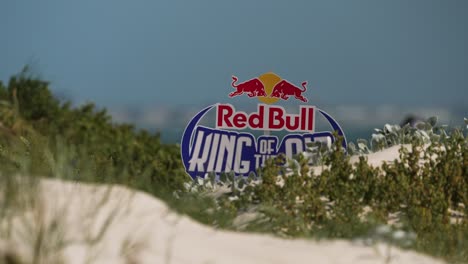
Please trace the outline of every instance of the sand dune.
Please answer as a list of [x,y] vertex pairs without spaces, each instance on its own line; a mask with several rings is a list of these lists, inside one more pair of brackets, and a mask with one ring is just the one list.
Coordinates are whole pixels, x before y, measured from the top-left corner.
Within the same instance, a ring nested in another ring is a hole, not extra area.
[[[327,263],[441,263],[444,262],[410,251],[406,251],[384,244],[366,246],[355,242],[339,240],[327,241],[289,240],[266,235],[230,232],[218,230],[197,223],[187,217],[178,215],[170,210],[163,202],[149,195],[120,186],[102,186],[56,180],[45,179],[40,182],[39,192],[36,196],[34,207],[15,217],[12,222],[10,239],[0,243],[3,252],[17,255],[27,262],[34,258],[34,242],[27,237],[37,237],[41,234],[46,234],[42,258],[43,263],[54,263],[58,259],[66,263],[142,263],[203,264],[219,263],[234,264]],[[368,157],[374,163],[379,159],[391,160],[395,154],[394,148]]]

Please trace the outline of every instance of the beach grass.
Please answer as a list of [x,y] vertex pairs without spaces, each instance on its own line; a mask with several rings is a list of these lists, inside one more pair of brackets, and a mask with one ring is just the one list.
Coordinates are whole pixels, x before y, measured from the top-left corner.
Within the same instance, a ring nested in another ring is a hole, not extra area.
[[[321,158],[312,165],[305,152],[285,167],[272,158],[258,173],[258,177],[238,178],[228,174],[219,182],[209,178],[194,181],[185,173],[177,144],[163,144],[159,135],[136,129],[130,124],[115,124],[105,110],[99,110],[92,103],[73,108],[69,102],[61,102],[52,95],[46,82],[24,72],[12,77],[7,86],[0,83],[0,224],[0,240],[7,241],[11,236],[11,222],[29,208],[35,208],[37,219],[41,219],[41,212],[36,193],[40,180],[49,178],[100,184],[117,184],[143,191],[164,200],[172,209],[209,226],[242,232],[257,232],[273,234],[281,237],[319,239],[344,238],[372,245],[381,241],[441,258],[454,263],[468,263],[468,138],[463,127],[438,131],[435,126],[410,129],[387,128],[371,147],[359,142],[353,151],[357,154],[366,154],[402,144],[398,158],[379,167],[370,166],[364,156],[353,164],[337,140],[333,148],[322,152]],[[24,234],[30,246],[34,263],[60,263],[60,256],[55,254],[66,242],[63,235],[66,227],[58,219],[54,222],[40,222]],[[2,257],[21,264],[21,256],[10,256],[7,251]],[[315,165],[319,165],[321,172],[315,175]],[[87,242],[96,244],[98,237]]]

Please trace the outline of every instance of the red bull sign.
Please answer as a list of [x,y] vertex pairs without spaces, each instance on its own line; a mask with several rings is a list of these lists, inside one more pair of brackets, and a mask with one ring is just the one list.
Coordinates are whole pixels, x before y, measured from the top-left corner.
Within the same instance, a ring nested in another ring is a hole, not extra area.
[[[181,144],[181,153],[186,171],[192,178],[203,177],[208,173],[218,174],[232,172],[237,176],[255,174],[258,168],[262,167],[267,159],[283,154],[290,158],[306,150],[307,144],[311,142],[319,141],[332,143],[335,139],[331,131],[335,131],[344,138],[344,134],[338,123],[324,111],[312,105],[298,105],[296,111],[289,113],[283,106],[273,105],[281,100],[288,100],[292,98],[305,104],[309,100],[303,95],[307,90],[307,82],[303,81],[299,87],[273,73],[267,73],[255,78],[240,83],[236,76],[232,76],[231,88],[235,89],[228,94],[230,98],[245,95],[249,98],[257,98],[260,102],[255,111],[248,113],[237,109],[230,103],[219,103],[206,107],[191,119],[184,132]],[[215,111],[215,122],[214,127],[210,127],[199,125],[201,120],[211,111]],[[331,130],[316,132],[315,122],[318,115],[328,123]],[[270,133],[282,131],[288,133],[281,138]],[[264,135],[256,137],[250,131],[264,131]],[[346,149],[346,139],[342,142]]]

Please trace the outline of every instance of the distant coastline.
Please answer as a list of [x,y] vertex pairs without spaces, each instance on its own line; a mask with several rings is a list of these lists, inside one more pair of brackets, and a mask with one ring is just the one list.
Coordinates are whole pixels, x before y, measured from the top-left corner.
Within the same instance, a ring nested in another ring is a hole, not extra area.
[[[161,142],[165,144],[173,144],[180,143],[183,131],[183,128],[167,128],[163,129],[152,129],[149,131],[154,132],[159,132],[161,136]],[[345,128],[345,134],[348,142],[356,142],[357,139],[370,139],[372,135],[373,127],[367,127],[347,129]]]

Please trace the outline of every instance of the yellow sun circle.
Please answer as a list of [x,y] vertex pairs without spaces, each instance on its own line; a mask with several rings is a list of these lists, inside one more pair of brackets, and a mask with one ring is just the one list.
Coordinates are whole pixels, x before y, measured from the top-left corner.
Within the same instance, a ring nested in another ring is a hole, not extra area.
[[271,94],[274,87],[277,83],[281,81],[281,77],[280,77],[272,72],[269,72],[259,76],[258,78],[263,84],[267,95],[266,97],[264,96],[258,97],[259,101],[260,101],[267,104],[272,104],[278,101],[280,99],[278,98],[270,97]]

